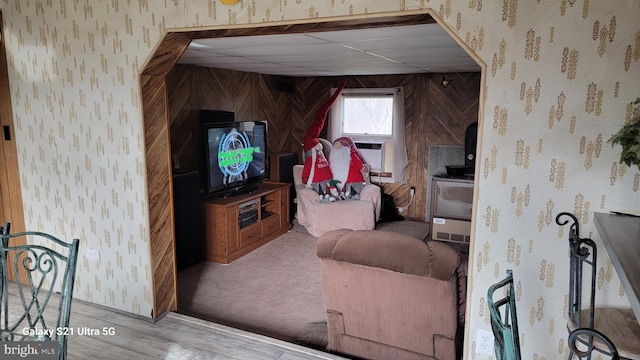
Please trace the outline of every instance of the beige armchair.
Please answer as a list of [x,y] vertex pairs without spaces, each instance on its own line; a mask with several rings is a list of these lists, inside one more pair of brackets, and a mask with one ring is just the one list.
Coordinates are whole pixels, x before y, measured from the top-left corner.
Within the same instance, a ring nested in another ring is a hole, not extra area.
[[[360,200],[341,200],[334,202],[321,202],[319,194],[311,188],[306,187],[302,180],[303,165],[293,165],[293,178],[296,192],[297,216],[298,223],[305,227],[312,236],[318,237],[328,231],[338,229],[367,230],[373,230],[380,216],[381,206],[381,190],[377,185],[370,183],[368,171],[364,175],[366,186],[360,191]],[[331,143],[324,139],[320,139],[323,144],[323,150],[328,159]]]
[[449,245],[438,241],[425,242],[407,235],[377,230],[371,231],[354,231],[343,229],[325,233],[317,241],[317,255],[320,260],[324,301],[327,313],[328,333],[328,349],[345,355],[368,359],[455,359],[460,353],[460,340],[463,335],[466,292],[465,265],[458,251]]

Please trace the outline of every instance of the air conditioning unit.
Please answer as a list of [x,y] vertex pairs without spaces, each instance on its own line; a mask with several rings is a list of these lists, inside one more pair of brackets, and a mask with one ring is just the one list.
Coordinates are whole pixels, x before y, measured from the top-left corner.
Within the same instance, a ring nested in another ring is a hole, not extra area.
[[371,166],[371,171],[376,172],[382,172],[383,168],[384,158],[384,142],[372,142],[354,141],[356,147],[357,147],[367,163]]

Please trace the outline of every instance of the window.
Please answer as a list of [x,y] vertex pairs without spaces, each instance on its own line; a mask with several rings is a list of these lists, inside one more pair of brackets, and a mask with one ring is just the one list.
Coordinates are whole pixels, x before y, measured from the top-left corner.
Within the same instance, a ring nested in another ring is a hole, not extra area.
[[377,138],[391,139],[392,134],[393,116],[393,94],[352,96],[345,94],[343,99],[342,120],[342,133],[346,135]]
[[407,162],[406,157],[404,119],[404,96],[402,87],[395,88],[357,89],[343,89],[342,94],[336,101],[331,110],[331,120],[329,124],[329,136],[331,140],[344,136],[349,136],[353,139],[372,169],[372,181],[389,182],[405,182],[404,171]]

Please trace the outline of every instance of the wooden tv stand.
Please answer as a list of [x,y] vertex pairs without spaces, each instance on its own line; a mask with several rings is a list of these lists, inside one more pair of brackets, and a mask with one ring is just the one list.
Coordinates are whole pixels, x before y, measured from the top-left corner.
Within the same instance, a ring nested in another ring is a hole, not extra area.
[[289,195],[290,183],[265,182],[258,186],[257,190],[247,194],[228,197],[221,197],[202,200],[205,245],[206,251],[205,258],[209,261],[226,264],[254,250],[288,231],[292,226],[289,220]]

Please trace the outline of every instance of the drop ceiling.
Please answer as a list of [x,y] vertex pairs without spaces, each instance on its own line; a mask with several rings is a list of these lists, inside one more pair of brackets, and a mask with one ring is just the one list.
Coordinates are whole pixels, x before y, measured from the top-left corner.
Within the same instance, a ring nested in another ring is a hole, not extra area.
[[234,37],[225,37],[193,40],[178,63],[248,72],[295,77],[407,74],[416,73],[479,72],[481,68],[453,39],[439,24],[427,24],[348,30]]

